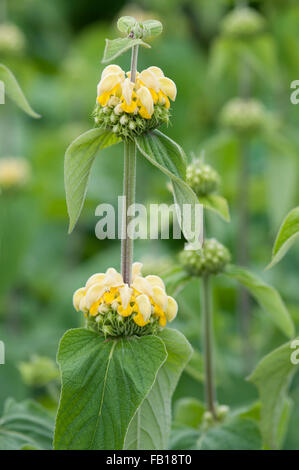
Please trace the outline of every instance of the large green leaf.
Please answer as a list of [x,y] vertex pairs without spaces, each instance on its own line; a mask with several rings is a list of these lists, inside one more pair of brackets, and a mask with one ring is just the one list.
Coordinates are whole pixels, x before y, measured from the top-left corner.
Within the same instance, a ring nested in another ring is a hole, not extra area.
[[273,287],[268,285],[261,279],[244,268],[236,266],[230,265],[226,269],[225,274],[231,278],[235,279],[246,287],[260,305],[270,316],[276,325],[289,337],[294,336],[294,325],[289,313],[285,305],[278,292]]
[[4,90],[7,95],[10,99],[14,101],[16,105],[20,107],[25,113],[34,118],[40,118],[40,115],[33,111],[18,83],[14,75],[4,64],[0,64],[0,79],[4,84]]
[[299,234],[299,206],[290,211],[283,221],[278,233],[274,244],[272,256],[272,260],[268,267],[270,268],[280,261],[293,244],[297,238]]
[[135,46],[139,46],[140,45],[144,47],[150,48],[151,46],[140,39],[124,38],[119,38],[112,40],[106,39],[106,44],[102,61],[102,63],[106,63],[113,60],[128,50]]
[[[262,405],[261,410],[261,430],[265,447],[272,449],[278,448],[281,437],[285,420],[284,414],[288,414],[289,407],[286,400],[288,388],[293,375],[299,368],[299,363],[295,364],[291,361],[291,356],[294,351],[291,347],[294,341],[285,344],[272,352],[263,358],[249,378],[249,381],[255,384],[259,390],[260,400]],[[298,345],[299,337],[295,341]]]
[[44,408],[34,401],[28,400],[18,403],[13,399],[9,399],[5,402],[3,415],[0,419],[0,450],[17,450],[22,449],[26,446],[39,449],[51,449],[54,429],[54,419]]
[[[178,209],[178,219],[184,235],[189,242],[194,243],[198,242],[199,233],[193,233],[195,226],[196,209],[200,205],[197,197],[190,187],[185,181],[186,173],[186,158],[182,148],[174,141],[159,131],[156,130],[135,138],[138,149],[150,162],[171,178],[173,190],[174,200]],[[184,213],[183,207],[186,203],[191,208],[189,221],[189,214]]]
[[83,134],[73,141],[68,148],[65,155],[64,172],[66,198],[69,217],[69,233],[72,231],[79,217],[85,201],[90,171],[96,155],[98,151],[121,141],[122,140],[109,131],[100,129],[92,129]]
[[155,382],[150,392],[143,402],[141,406],[137,411],[131,423],[126,436],[125,445],[125,449],[160,450],[167,449],[170,432],[171,422],[171,399],[179,378],[192,353],[192,348],[184,336],[176,330],[170,329],[165,329],[160,333],[159,337],[163,340],[168,354],[167,359],[159,371]]
[[229,222],[230,218],[229,207],[226,199],[216,194],[209,194],[211,195],[204,196],[200,196],[198,199],[200,203],[204,206],[204,208],[211,210],[215,212],[222,217],[225,221]]
[[58,355],[62,376],[62,393],[57,417],[54,442],[54,449],[76,449],[80,450],[111,449],[122,449],[127,431],[131,421],[136,411],[148,394],[154,383],[158,371],[167,358],[167,354],[163,341],[157,336],[132,337],[127,339],[123,338],[111,340],[106,340],[95,332],[81,328],[68,331],[63,337],[60,344]]
[[190,427],[198,429],[202,421],[206,409],[204,404],[195,398],[191,397],[184,397],[179,400],[175,403],[174,416],[174,422],[181,425]]

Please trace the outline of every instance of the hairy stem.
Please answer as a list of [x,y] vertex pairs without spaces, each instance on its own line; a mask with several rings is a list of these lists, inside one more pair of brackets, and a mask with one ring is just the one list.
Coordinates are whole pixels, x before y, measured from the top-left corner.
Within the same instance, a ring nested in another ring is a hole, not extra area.
[[123,234],[121,252],[121,270],[124,282],[130,284],[131,282],[131,276],[133,257],[133,245],[134,241],[132,236],[133,234],[128,233],[128,227],[132,217],[128,215],[128,208],[135,203],[136,172],[136,143],[132,140],[124,142],[124,172],[123,187],[124,205],[123,210],[122,233]]
[[202,321],[202,333],[204,352],[205,385],[205,391],[206,407],[212,414],[215,420],[217,418],[215,405],[216,403],[216,393],[214,381],[213,360],[213,329],[212,306],[211,294],[210,275],[203,275],[201,282],[201,299]]

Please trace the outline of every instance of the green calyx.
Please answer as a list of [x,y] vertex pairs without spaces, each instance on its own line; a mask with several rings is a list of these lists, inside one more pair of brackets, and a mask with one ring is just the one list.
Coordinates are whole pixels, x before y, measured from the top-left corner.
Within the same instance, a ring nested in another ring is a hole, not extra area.
[[87,321],[87,328],[96,332],[105,337],[120,337],[139,336],[154,335],[158,333],[161,329],[158,318],[152,316],[148,324],[141,326],[137,325],[134,320],[132,315],[126,317],[119,315],[117,311],[110,309],[107,313],[96,316],[97,317],[88,316]]
[[202,249],[198,250],[191,250],[185,249],[180,255],[180,261],[186,271],[193,276],[199,277],[203,275],[212,274],[217,274],[223,271],[226,266],[230,261],[231,256],[227,248],[220,243],[215,239],[206,239],[203,244]]
[[267,116],[265,107],[260,101],[253,99],[247,99],[235,98],[226,103],[220,114],[220,123],[224,126],[240,134],[254,134],[259,132],[266,127],[267,121]]
[[113,97],[110,104],[103,107],[97,103],[94,113],[94,119],[96,127],[107,129],[111,131],[124,140],[132,140],[136,137],[159,127],[163,124],[169,124],[170,111],[165,106],[158,103],[154,105],[154,111],[150,119],[142,118],[139,114],[127,113],[122,110],[119,103],[117,102],[117,98]]
[[223,19],[221,27],[222,33],[227,36],[239,38],[249,38],[259,34],[264,31],[265,25],[265,21],[262,15],[255,10],[251,8],[247,7],[243,7],[239,8],[236,8]]
[[210,194],[214,192],[219,188],[220,178],[218,174],[211,166],[206,164],[200,159],[196,159],[187,167],[186,176],[186,180],[189,185],[195,193],[199,196],[205,196]]

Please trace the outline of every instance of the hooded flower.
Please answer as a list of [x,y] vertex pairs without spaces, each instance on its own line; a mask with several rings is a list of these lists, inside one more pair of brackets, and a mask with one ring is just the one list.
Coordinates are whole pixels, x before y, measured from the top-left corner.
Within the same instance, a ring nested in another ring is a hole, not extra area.
[[30,168],[28,162],[23,158],[10,157],[0,158],[0,189],[8,189],[16,187],[21,187],[27,183],[30,175]]
[[113,64],[106,67],[103,71],[97,90],[97,102],[103,107],[111,104],[115,104],[116,110],[119,114],[123,112],[131,114],[138,114],[145,119],[151,119],[154,112],[154,105],[159,104],[168,109],[170,106],[169,98],[174,101],[176,97],[177,92],[175,83],[170,79],[164,76],[163,72],[160,68],[153,66],[146,69],[140,73],[136,72],[136,79],[134,84],[130,78],[130,72],[125,73],[118,65]]
[[134,263],[132,269],[132,281],[130,285],[124,283],[122,276],[114,268],[110,268],[104,273],[98,273],[91,276],[86,283],[86,285],[75,292],[73,298],[73,305],[77,311],[81,310],[87,318],[95,319],[96,323],[102,321],[104,317],[117,313],[117,319],[130,317],[134,324],[140,327],[144,327],[152,322],[158,323],[160,327],[164,327],[168,321],[172,321],[176,316],[178,308],[176,301],[171,297],[166,294],[164,283],[158,276],[150,275],[143,277],[141,273],[142,263]]

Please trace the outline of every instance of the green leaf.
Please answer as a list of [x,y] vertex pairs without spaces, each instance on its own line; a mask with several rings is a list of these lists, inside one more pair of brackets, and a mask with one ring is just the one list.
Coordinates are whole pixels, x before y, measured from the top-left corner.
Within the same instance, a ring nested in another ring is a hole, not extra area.
[[193,277],[188,274],[179,266],[175,266],[168,271],[164,274],[163,275],[163,279],[165,283],[168,294],[174,297],[181,291],[184,287],[192,278]]
[[[182,148],[174,141],[159,131],[156,130],[135,138],[137,147],[143,156],[145,156],[150,162],[164,173],[171,178],[172,182],[174,200],[177,208],[178,219],[184,235],[187,240],[192,243],[197,243],[199,233],[195,226],[196,210],[199,206],[198,198],[187,183],[185,182],[186,172],[186,158]],[[190,219],[183,209],[184,204],[191,206]]]
[[197,450],[197,442],[200,436],[200,431],[193,428],[179,424],[174,423],[171,434],[170,440],[170,444],[169,448],[172,450]]
[[13,100],[17,106],[19,106],[25,113],[34,118],[40,118],[41,116],[35,112],[33,110],[27,100],[16,79],[12,72],[3,64],[0,64],[0,79],[4,84],[5,90],[5,94],[7,94],[11,100]]
[[[256,385],[259,391],[260,399],[262,405],[261,410],[261,428],[264,444],[267,448],[273,449],[277,449],[284,433],[285,421],[289,412],[286,408],[287,391],[291,380],[295,372],[299,370],[299,365],[293,364],[291,360],[292,348],[293,341],[285,344],[273,351],[263,358],[249,378],[248,380]],[[293,342],[298,342],[299,337]]]
[[127,431],[136,411],[148,394],[154,383],[158,371],[167,358],[167,354],[163,341],[157,336],[132,337],[127,339],[121,338],[110,340],[106,340],[96,333],[83,328],[68,331],[63,337],[59,346],[58,357],[62,375],[62,391],[56,423],[54,449],[83,450],[122,449]]
[[260,305],[270,316],[274,322],[284,333],[287,337],[293,337],[295,331],[293,322],[289,313],[285,305],[278,292],[273,287],[268,285],[261,279],[244,268],[236,266],[229,265],[224,273],[231,278],[235,279],[246,287]]
[[290,211],[283,221],[276,238],[273,249],[272,255],[272,259],[271,263],[267,266],[268,269],[272,267],[279,262],[294,243],[299,234],[299,206]]
[[10,398],[5,402],[3,415],[0,419],[0,450],[18,450],[27,447],[42,449],[51,449],[52,445],[54,426],[54,420],[50,414],[40,405],[32,400],[28,400],[18,403],[13,399]]
[[138,45],[148,48],[152,47],[140,39],[122,38],[118,38],[113,40],[106,39],[106,44],[102,61],[102,63],[107,63],[113,60],[131,48]]
[[216,194],[210,194],[210,195],[198,197],[199,202],[205,207],[203,208],[209,209],[215,212],[222,217],[225,221],[229,222],[230,218],[229,207],[226,199]]
[[159,371],[155,382],[150,392],[138,410],[131,423],[126,436],[125,445],[125,449],[136,450],[160,450],[167,449],[170,432],[171,422],[171,400],[178,381],[181,374],[192,353],[192,348],[184,336],[179,331],[172,329],[164,329],[159,335],[166,347],[168,356],[166,361]]
[[197,443],[198,449],[203,450],[261,450],[262,446],[261,438],[258,425],[254,420],[241,418],[242,417],[233,417],[232,419],[217,426],[213,427],[202,433]]
[[198,428],[202,421],[203,416],[206,410],[204,404],[198,400],[194,398],[190,398],[186,397],[187,398],[182,398],[176,402],[174,412],[174,421],[179,424],[194,428]]
[[68,211],[70,223],[69,224],[69,233],[71,233],[79,217],[83,207],[86,195],[89,177],[92,165],[94,161],[96,154],[99,150],[120,142],[122,140],[109,131],[100,129],[92,129],[83,134],[72,142],[66,151],[64,166],[64,173],[66,197]]
[[189,375],[194,379],[201,383],[205,382],[204,381],[204,363],[202,355],[198,350],[194,349],[192,356],[185,369],[185,372]]

